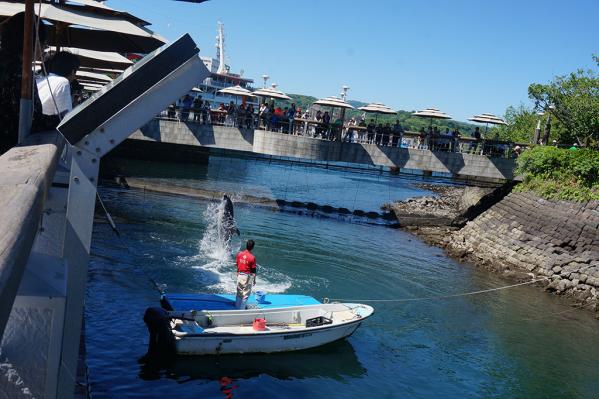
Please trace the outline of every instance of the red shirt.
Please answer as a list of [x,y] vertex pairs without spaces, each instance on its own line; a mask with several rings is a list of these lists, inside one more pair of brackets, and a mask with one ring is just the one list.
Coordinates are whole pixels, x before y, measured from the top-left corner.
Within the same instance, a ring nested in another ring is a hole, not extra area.
[[256,274],[256,261],[254,256],[249,250],[245,250],[238,253],[236,258],[237,268],[238,273]]

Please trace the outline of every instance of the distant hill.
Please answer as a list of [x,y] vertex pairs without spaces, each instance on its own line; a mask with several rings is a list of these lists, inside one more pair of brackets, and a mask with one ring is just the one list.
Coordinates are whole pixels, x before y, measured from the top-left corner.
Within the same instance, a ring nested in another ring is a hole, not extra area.
[[[416,131],[423,127],[427,129],[430,124],[430,120],[416,117],[411,114],[415,111],[407,111],[401,110],[395,115],[381,115],[367,114],[367,120],[376,119],[377,123],[387,123],[394,124],[398,119],[405,130]],[[443,131],[448,127],[452,130],[457,127],[463,135],[468,135],[474,132],[476,125],[467,123],[450,120],[442,120],[434,119],[433,124]],[[288,94],[292,99],[291,101],[303,110],[309,108],[311,104],[318,100],[316,97],[298,94]],[[355,109],[346,111],[346,118],[357,117],[362,115],[363,111]],[[367,103],[354,100],[347,101],[356,108],[367,105]]]

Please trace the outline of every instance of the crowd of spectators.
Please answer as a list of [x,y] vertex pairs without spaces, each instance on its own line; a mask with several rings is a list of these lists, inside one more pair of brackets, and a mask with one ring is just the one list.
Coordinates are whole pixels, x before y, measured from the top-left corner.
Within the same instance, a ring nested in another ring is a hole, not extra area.
[[186,122],[194,122],[204,124],[212,124],[251,129],[261,129],[286,134],[307,136],[324,140],[353,143],[374,144],[381,146],[426,149],[436,151],[457,152],[496,156],[517,156],[518,152],[512,145],[501,141],[497,138],[485,140],[478,126],[470,135],[463,135],[458,128],[441,130],[436,126],[421,128],[417,134],[405,131],[398,119],[394,124],[377,122],[374,118],[367,121],[365,115],[351,118],[344,123],[341,115],[334,117],[328,110],[314,109],[300,109],[294,102],[289,106],[282,107],[273,102],[264,101],[257,108],[252,104],[237,104],[232,101],[227,105],[221,102],[217,107],[212,107],[209,101],[203,100],[201,96],[195,98],[187,94],[177,102],[170,105],[165,113],[168,118]]

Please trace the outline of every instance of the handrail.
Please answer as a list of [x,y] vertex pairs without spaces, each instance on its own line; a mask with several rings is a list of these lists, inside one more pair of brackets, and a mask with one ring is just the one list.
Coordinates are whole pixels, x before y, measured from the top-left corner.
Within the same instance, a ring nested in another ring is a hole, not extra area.
[[59,156],[61,145],[55,143],[57,135],[53,133],[31,135],[26,141],[23,146],[15,147],[0,156],[0,242],[0,341],[2,336],[14,302],[36,234],[42,213],[46,195],[51,184]]
[[418,132],[406,130],[400,133],[393,131],[382,132],[376,129],[370,133],[365,126],[339,125],[313,120],[294,118],[293,123],[286,117],[280,117],[270,120],[262,120],[257,113],[229,114],[225,111],[210,109],[185,108],[180,106],[171,106],[159,114],[156,118],[167,120],[192,123],[263,130],[308,137],[330,141],[341,141],[349,143],[368,144],[375,144],[381,147],[397,147],[430,150],[434,152],[452,152],[501,158],[515,158],[518,154],[513,150],[518,145],[521,151],[530,145],[488,138],[478,138],[467,136],[448,136],[441,134],[431,136],[427,135],[423,136]]

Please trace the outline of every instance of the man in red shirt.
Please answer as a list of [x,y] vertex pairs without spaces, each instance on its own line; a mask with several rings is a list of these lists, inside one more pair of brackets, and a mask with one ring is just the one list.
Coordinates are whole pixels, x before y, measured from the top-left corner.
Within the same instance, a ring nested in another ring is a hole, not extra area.
[[255,242],[251,239],[246,242],[246,250],[238,253],[236,258],[237,270],[238,273],[237,280],[236,309],[245,309],[247,301],[251,292],[252,288],[255,283],[256,269],[256,260],[254,256],[251,252],[254,248]]

